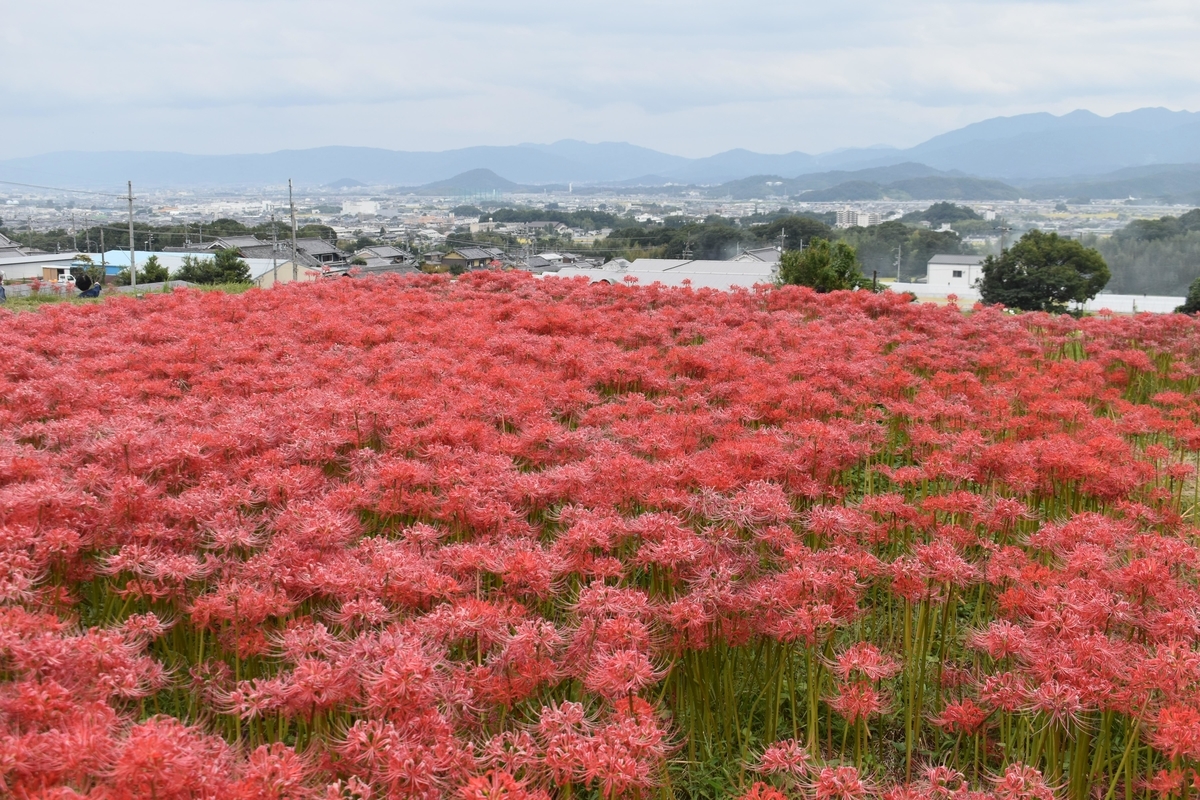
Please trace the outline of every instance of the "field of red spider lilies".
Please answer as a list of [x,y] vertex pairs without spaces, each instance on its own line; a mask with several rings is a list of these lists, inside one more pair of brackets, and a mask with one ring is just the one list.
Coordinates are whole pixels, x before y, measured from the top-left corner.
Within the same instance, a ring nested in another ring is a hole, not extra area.
[[0,316],[0,796],[24,798],[494,798],[994,799],[1187,797],[1200,782],[1200,580],[1195,471],[1200,445],[1200,321],[1176,315],[1076,319],[912,304],[897,296],[784,289],[722,294],[487,274],[293,286],[238,296],[190,291]]

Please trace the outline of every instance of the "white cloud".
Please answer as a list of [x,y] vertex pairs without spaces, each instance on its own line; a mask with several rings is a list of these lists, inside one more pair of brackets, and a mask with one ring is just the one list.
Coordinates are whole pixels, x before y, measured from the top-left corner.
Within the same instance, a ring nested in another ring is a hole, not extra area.
[[827,3],[616,0],[604,4],[519,0],[503,3],[456,0],[438,3],[350,0],[336,4],[311,0],[127,0],[118,7],[79,0],[42,0],[5,9],[0,27],[0,158],[60,149],[152,149],[197,152],[248,152],[336,144],[422,149],[560,139],[625,140],[691,156],[737,147],[776,152],[886,143],[907,146],[944,130],[991,116],[1046,110],[1059,113],[1082,107],[1104,114],[1150,105],[1200,109],[1200,61],[1192,53],[1200,35],[1200,19],[1191,0],[1020,2],[996,0]]

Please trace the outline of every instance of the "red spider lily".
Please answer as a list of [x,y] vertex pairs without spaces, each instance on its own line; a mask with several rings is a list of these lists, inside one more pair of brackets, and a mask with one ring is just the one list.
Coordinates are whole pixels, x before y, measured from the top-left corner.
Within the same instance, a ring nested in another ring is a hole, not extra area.
[[940,714],[932,720],[934,724],[950,733],[972,735],[982,728],[988,717],[988,713],[969,699],[956,702],[947,703]]
[[1056,796],[1054,792],[1046,783],[1038,770],[1015,761],[1007,767],[1004,773],[993,778],[996,796],[1001,800],[1053,800]]
[[[234,295],[188,291],[0,317],[0,794],[17,797],[124,796],[412,798],[597,794],[611,798],[688,791],[698,764],[741,764],[753,742],[769,743],[760,765],[778,786],[712,787],[729,796],[1037,798],[1148,791],[1181,792],[1200,765],[1193,736],[1200,699],[1200,558],[1192,510],[1200,433],[1200,323],[1183,315],[1075,318],[938,307],[865,291],[820,295],[794,287],[727,293],[648,286],[603,286],[495,273],[313,283]],[[876,763],[878,787],[847,764]],[[934,752],[946,762],[922,775],[921,754]]]
[[738,800],[787,800],[787,795],[777,789],[762,782],[754,782],[747,791],[738,796]]
[[260,798],[264,800],[283,800],[311,795],[305,786],[312,769],[298,754],[280,743],[259,747],[249,755],[241,777],[231,789],[229,797],[244,798]]
[[855,682],[838,686],[838,693],[828,700],[830,707],[852,724],[868,720],[873,716],[885,713],[889,706],[883,694],[868,683]]
[[611,700],[630,696],[661,679],[662,673],[656,670],[650,660],[643,653],[633,650],[618,650],[610,654],[600,656],[588,672],[584,680],[585,688]]
[[872,681],[878,681],[893,677],[900,672],[900,664],[893,659],[885,655],[875,646],[866,642],[859,642],[848,648],[838,655],[834,668],[835,672],[844,682],[856,676]]
[[156,718],[134,727],[124,742],[111,767],[112,796],[119,798],[168,798],[223,797],[227,791],[230,755],[227,746],[219,739],[198,734],[172,719]]
[[1193,758],[1200,758],[1200,710],[1189,706],[1170,705],[1163,708],[1158,713],[1150,741],[1155,748],[1172,759],[1177,759],[1182,756]]
[[857,769],[850,767],[823,767],[812,781],[811,788],[817,800],[862,800],[874,794],[873,788],[860,775]]
[[772,775],[783,775],[796,779],[804,778],[808,776],[812,759],[805,747],[793,740],[785,740],[773,744],[767,747],[759,758],[755,769],[763,774]]
[[471,777],[461,791],[461,800],[548,800],[549,795],[540,790],[530,791],[523,784],[504,771],[492,770],[484,775]]

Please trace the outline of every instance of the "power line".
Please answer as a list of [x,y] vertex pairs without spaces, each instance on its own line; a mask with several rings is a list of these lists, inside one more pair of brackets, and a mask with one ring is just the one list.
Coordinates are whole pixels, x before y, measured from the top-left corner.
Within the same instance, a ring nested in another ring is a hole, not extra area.
[[124,198],[124,195],[86,190],[72,189],[31,184],[0,180],[0,184],[30,188],[35,188],[39,189],[69,193],[82,194],[119,198]]

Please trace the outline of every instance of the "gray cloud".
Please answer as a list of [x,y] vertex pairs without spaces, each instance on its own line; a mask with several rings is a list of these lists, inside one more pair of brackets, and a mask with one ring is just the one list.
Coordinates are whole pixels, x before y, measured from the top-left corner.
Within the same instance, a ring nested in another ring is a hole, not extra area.
[[946,129],[991,116],[1046,110],[1059,113],[1082,107],[1105,114],[1148,105],[1200,109],[1200,61],[1192,53],[1200,31],[1194,0],[1023,2],[994,0],[827,3],[616,0],[602,5],[545,0],[410,2],[350,0],[336,4],[311,0],[125,0],[119,7],[78,0],[43,0],[6,9],[0,32],[0,158],[61,149],[154,149],[196,152],[246,152],[341,143],[418,150],[559,139],[625,140],[691,156],[737,147],[776,152],[886,143],[907,146]]

